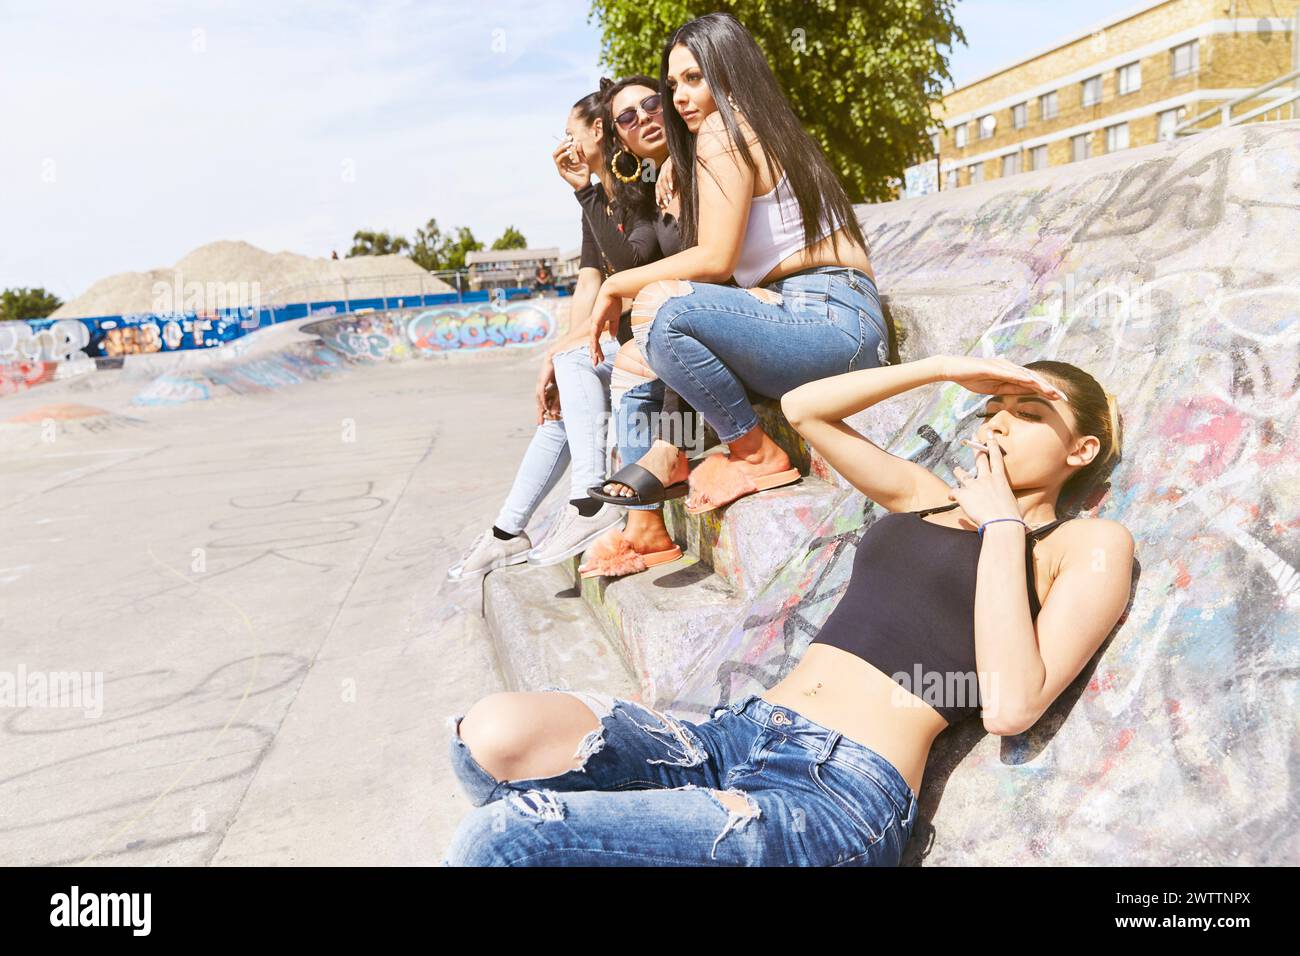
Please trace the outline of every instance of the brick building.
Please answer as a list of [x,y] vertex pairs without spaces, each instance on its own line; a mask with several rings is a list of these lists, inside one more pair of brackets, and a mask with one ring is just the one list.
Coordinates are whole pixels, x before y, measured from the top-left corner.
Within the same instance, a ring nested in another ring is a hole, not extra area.
[[[1155,0],[1064,39],[948,93],[936,114],[943,126],[932,134],[939,163],[938,178],[933,160],[907,170],[905,195],[916,195],[1072,161],[1173,137],[1176,128],[1213,109],[1212,114],[1186,128],[1208,127],[1220,122],[1221,108],[1300,67],[1300,41],[1294,28],[1300,8],[1293,0]],[[1237,120],[1255,108],[1296,96],[1300,81],[1296,79],[1230,107]],[[1259,119],[1300,117],[1296,99],[1258,115]]]

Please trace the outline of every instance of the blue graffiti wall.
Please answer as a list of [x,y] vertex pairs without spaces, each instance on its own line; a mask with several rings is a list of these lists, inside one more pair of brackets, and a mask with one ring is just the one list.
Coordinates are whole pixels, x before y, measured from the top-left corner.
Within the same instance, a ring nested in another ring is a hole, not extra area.
[[[271,308],[221,310],[208,313],[148,313],[69,319],[33,319],[0,323],[0,362],[65,361],[81,357],[103,358],[171,351],[215,348],[259,329],[287,321],[317,316],[324,317],[365,311],[433,307],[457,307],[482,303],[488,313],[500,313],[505,302],[530,296],[528,288],[498,290],[494,296],[485,291],[290,304]],[[510,344],[513,333],[486,322],[482,331],[493,345]],[[446,332],[430,331],[431,340],[419,349],[439,350],[435,339]],[[457,346],[446,338],[442,348],[472,346],[470,339]]]

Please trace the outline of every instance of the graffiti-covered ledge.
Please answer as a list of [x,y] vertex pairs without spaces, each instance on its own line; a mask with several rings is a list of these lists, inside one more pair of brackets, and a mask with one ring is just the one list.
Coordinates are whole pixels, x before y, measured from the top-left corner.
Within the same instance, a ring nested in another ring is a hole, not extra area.
[[567,310],[568,298],[539,298],[497,305],[491,302],[363,311],[286,320],[266,327],[241,327],[234,317],[227,326],[207,324],[212,341],[194,340],[171,349],[156,320],[130,326],[131,334],[108,337],[104,329],[94,339],[85,333],[93,320],[64,319],[52,321],[0,323],[0,396],[25,391],[45,383],[94,371],[123,372],[148,381],[132,400],[135,405],[175,404],[233,394],[262,392],[318,378],[357,364],[526,347],[551,339]]

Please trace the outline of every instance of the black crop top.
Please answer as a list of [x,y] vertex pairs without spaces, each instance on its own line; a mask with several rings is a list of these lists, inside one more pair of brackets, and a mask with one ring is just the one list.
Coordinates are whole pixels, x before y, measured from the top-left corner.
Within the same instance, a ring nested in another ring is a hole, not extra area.
[[[871,525],[858,544],[848,587],[813,642],[841,648],[867,661],[933,707],[950,723],[980,714],[974,630],[976,579],[982,540],[977,532],[922,521],[924,515],[957,507],[957,502],[920,511],[885,513]],[[1031,617],[1036,620],[1040,608],[1034,584],[1033,543],[1066,520],[1059,518],[1028,533],[1026,547],[1026,576]]]

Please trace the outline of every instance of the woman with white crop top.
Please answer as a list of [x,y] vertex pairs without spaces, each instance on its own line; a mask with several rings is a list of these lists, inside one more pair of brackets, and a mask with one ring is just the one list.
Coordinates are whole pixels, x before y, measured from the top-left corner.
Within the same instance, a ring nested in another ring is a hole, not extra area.
[[663,112],[681,211],[682,252],[607,278],[593,307],[592,360],[600,361],[599,334],[618,319],[623,297],[634,298],[631,326],[640,351],[653,371],[706,419],[729,449],[691,469],[685,453],[659,440],[640,461],[639,495],[622,483],[608,482],[605,489],[636,503],[642,495],[686,494],[689,514],[713,510],[744,495],[799,480],[784,451],[761,428],[746,391],[775,399],[808,381],[889,363],[889,337],[864,239],[847,194],[817,146],[798,121],[754,39],[733,16],[715,12],[678,28],[665,45],[661,63],[660,89],[673,105]]

